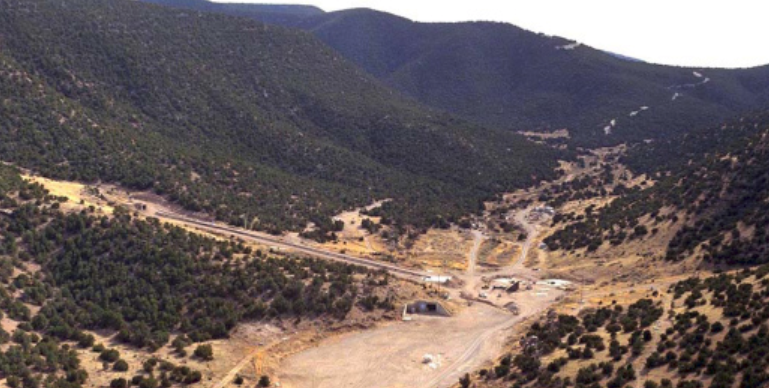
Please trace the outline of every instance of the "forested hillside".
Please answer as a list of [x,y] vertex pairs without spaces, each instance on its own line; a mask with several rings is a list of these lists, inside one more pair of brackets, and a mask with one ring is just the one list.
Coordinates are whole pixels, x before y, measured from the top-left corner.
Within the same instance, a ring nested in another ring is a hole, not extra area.
[[[388,287],[389,275],[345,264],[312,259],[275,257],[231,241],[219,241],[193,234],[155,219],[136,219],[126,210],[116,209],[114,216],[99,215],[94,208],[76,213],[62,213],[58,208],[69,199],[51,196],[41,185],[24,183],[15,170],[0,164],[0,317],[4,317],[3,328],[18,327],[12,334],[0,328],[0,374],[11,387],[37,388],[42,385],[61,388],[78,387],[87,381],[88,373],[82,369],[74,346],[100,351],[106,370],[125,371],[117,352],[95,343],[89,330],[100,330],[121,342],[153,352],[169,344],[171,335],[178,357],[185,357],[191,343],[227,337],[235,325],[244,321],[298,318],[341,320],[351,311],[392,310],[395,295]],[[188,385],[200,381],[200,373],[166,364],[155,373],[145,368],[135,386],[156,388],[161,380],[165,388],[177,383]]]
[[[366,9],[357,9],[326,13],[303,14],[298,10],[289,17],[275,18],[273,14],[259,11],[259,5],[243,5],[239,15],[310,31],[347,58],[388,85],[428,105],[455,113],[482,124],[515,131],[527,131],[568,129],[574,144],[590,147],[665,138],[730,117],[748,109],[762,108],[769,100],[769,67],[739,70],[703,69],[663,66],[632,61],[560,38],[536,34],[509,24],[481,22],[455,23],[419,23],[393,15]],[[221,12],[221,7],[212,8],[204,1],[175,0],[173,6]]]
[[706,279],[692,278],[676,283],[667,290],[658,290],[628,305],[615,304],[587,309],[578,315],[552,315],[533,324],[516,352],[503,357],[494,367],[460,379],[460,387],[562,387],[619,388],[624,387],[665,388],[725,388],[732,387],[753,388],[765,386],[768,381],[766,353],[769,349],[769,311],[766,307],[769,266],[764,266],[738,273],[716,275]]
[[245,16],[277,24],[291,24],[296,23],[305,17],[322,14],[324,11],[312,5],[274,4],[234,3],[216,3],[205,0],[146,0],[147,2],[161,5],[179,7],[189,7],[199,11],[216,12],[238,16]]
[[507,132],[481,128],[448,115],[432,111],[384,87],[309,34],[218,14],[196,13],[126,0],[17,1],[1,0],[0,5],[0,93],[5,97],[0,107],[0,158],[52,177],[74,180],[116,182],[133,189],[153,190],[190,209],[216,215],[218,219],[242,225],[245,216],[261,229],[276,232],[302,229],[311,218],[324,219],[343,209],[366,204],[375,198],[394,198],[383,210],[400,226],[409,224],[422,227],[480,209],[480,201],[495,193],[553,177],[560,152],[528,143],[521,137]]
[[[585,218],[569,225],[548,238],[547,243],[553,248],[573,249],[587,247],[592,251],[607,241],[618,246],[627,239],[642,237],[660,227],[680,224],[680,228],[669,244],[666,256],[668,260],[678,260],[697,253],[709,262],[731,264],[760,264],[769,262],[769,238],[766,234],[769,218],[765,210],[769,193],[769,114],[763,112],[746,116],[736,122],[702,129],[667,143],[644,145],[630,151],[625,160],[639,171],[649,173],[657,182],[653,187],[633,189],[620,193],[619,198],[604,208],[597,209]],[[651,225],[639,225],[639,218],[651,216]]]

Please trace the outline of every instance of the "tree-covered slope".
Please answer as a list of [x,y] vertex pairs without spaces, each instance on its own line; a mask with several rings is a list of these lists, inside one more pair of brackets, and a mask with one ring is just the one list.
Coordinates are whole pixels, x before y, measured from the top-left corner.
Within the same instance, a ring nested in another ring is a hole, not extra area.
[[176,7],[186,7],[201,11],[216,12],[233,15],[250,17],[269,22],[279,24],[292,24],[297,22],[306,17],[322,14],[325,12],[317,7],[309,5],[281,4],[228,3],[216,3],[203,0],[145,0],[148,2],[161,5]]
[[153,189],[192,210],[206,211],[226,221],[242,223],[241,216],[258,217],[260,228],[268,230],[300,229],[311,217],[326,217],[337,211],[388,196],[395,199],[387,209],[400,224],[428,225],[440,216],[451,217],[478,209],[480,200],[492,194],[552,176],[558,152],[526,142],[522,137],[501,131],[483,129],[439,112],[430,111],[386,88],[308,34],[223,15],[190,12],[125,0],[24,1],[4,0],[0,4],[0,91],[5,98],[0,106],[0,158],[58,178],[114,181],[136,189]]
[[[574,47],[570,41],[533,33],[508,24],[496,23],[418,23],[369,10],[355,10],[311,16],[297,26],[313,32],[324,41],[389,85],[429,105],[450,111],[484,124],[514,130],[569,129],[577,144],[592,146],[665,137],[670,134],[728,117],[767,100],[766,80],[769,68],[737,71],[678,68],[627,61],[583,45]],[[608,136],[604,130],[615,119],[616,123]]]
[[[742,70],[698,69],[663,66],[625,60],[614,55],[559,38],[536,34],[508,24],[479,22],[465,23],[418,23],[397,16],[366,9],[347,10],[278,20],[254,6],[240,15],[310,31],[350,60],[388,85],[407,94],[428,105],[452,112],[480,123],[510,130],[554,130],[568,128],[576,144],[588,146],[616,144],[627,141],[636,142],[647,139],[662,138],[723,119],[768,102],[768,67]],[[205,7],[181,0],[175,5],[211,11]]]
[[[675,225],[677,231],[668,246],[666,256],[670,260],[677,260],[697,254],[709,262],[731,264],[764,264],[769,262],[769,238],[767,232],[769,221],[766,211],[766,205],[769,197],[769,115],[766,111],[746,116],[735,122],[699,129],[670,142],[643,145],[631,150],[625,160],[637,171],[649,173],[657,182],[652,188],[627,190],[609,205],[590,214],[583,220],[567,226],[547,239],[547,243],[553,248],[573,249],[586,247],[590,250],[596,249],[607,240],[616,245],[623,243],[626,239],[642,237],[655,229]],[[650,216],[651,225],[639,225],[639,218]]]
[[[107,215],[96,209],[67,205],[69,198],[52,196],[42,185],[23,181],[15,168],[0,164],[0,318],[4,321],[0,331],[0,374],[5,386],[17,388],[103,386],[97,381],[89,380],[89,373],[119,378],[130,369],[134,387],[187,386],[202,381],[201,373],[190,368],[191,343],[227,338],[234,327],[245,322],[311,319],[328,325],[344,320],[348,314],[387,313],[394,310],[399,296],[388,273],[369,270],[344,263],[305,258],[268,255],[233,240],[218,240],[197,235],[153,218],[134,218],[126,208],[116,207],[113,214]],[[148,357],[121,357],[117,349],[104,347],[130,345],[136,350],[149,350]],[[212,359],[211,344],[195,347],[194,358]],[[178,368],[157,351],[167,346],[174,349],[172,360],[181,364]],[[87,363],[86,347],[100,354],[98,363]],[[111,341],[95,343],[100,336],[107,336]],[[111,387],[127,387],[124,381]]]
[[466,375],[458,381],[462,388],[542,387],[562,388],[567,387],[613,388],[630,387],[659,388],[695,388],[764,387],[768,381],[766,353],[769,349],[769,310],[766,306],[769,267],[762,266],[731,273],[724,273],[704,279],[694,277],[675,283],[666,290],[655,287],[633,303],[585,306],[578,313],[552,314],[533,323],[517,347],[497,362],[494,367]]

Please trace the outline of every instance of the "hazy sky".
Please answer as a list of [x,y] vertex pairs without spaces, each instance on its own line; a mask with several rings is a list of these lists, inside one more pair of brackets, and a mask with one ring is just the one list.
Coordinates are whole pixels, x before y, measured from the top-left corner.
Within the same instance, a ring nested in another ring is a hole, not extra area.
[[427,1],[423,0],[278,0],[267,1],[249,0],[214,0],[220,2],[269,2],[274,3],[313,4],[327,11],[363,7],[378,9],[424,22],[490,20],[508,22],[530,30],[577,40],[597,48],[641,59],[650,62],[677,65],[712,67],[744,67],[769,64],[769,48],[766,41],[769,36],[769,5],[760,0],[699,1],[681,0],[652,0],[640,1],[618,0],[462,0]]

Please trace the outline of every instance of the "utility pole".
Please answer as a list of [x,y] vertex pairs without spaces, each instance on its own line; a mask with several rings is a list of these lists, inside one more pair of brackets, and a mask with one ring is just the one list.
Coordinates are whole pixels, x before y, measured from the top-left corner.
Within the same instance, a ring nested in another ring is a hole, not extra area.
[[442,297],[443,293],[441,286],[443,282],[442,281],[443,279],[447,279],[448,274],[447,269],[447,261],[444,257],[442,260],[442,276],[439,280],[439,296]]

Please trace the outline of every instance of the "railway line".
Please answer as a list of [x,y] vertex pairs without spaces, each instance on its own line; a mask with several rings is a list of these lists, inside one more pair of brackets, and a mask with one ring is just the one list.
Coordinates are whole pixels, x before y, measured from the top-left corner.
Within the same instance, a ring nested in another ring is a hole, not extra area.
[[237,228],[200,220],[165,211],[156,211],[155,215],[159,217],[170,219],[190,225],[212,232],[225,233],[255,242],[269,245],[321,258],[345,262],[375,269],[383,269],[388,271],[394,275],[414,280],[416,277],[418,281],[430,275],[429,273],[405,268],[395,265],[358,257],[285,241],[279,238],[266,236]]

